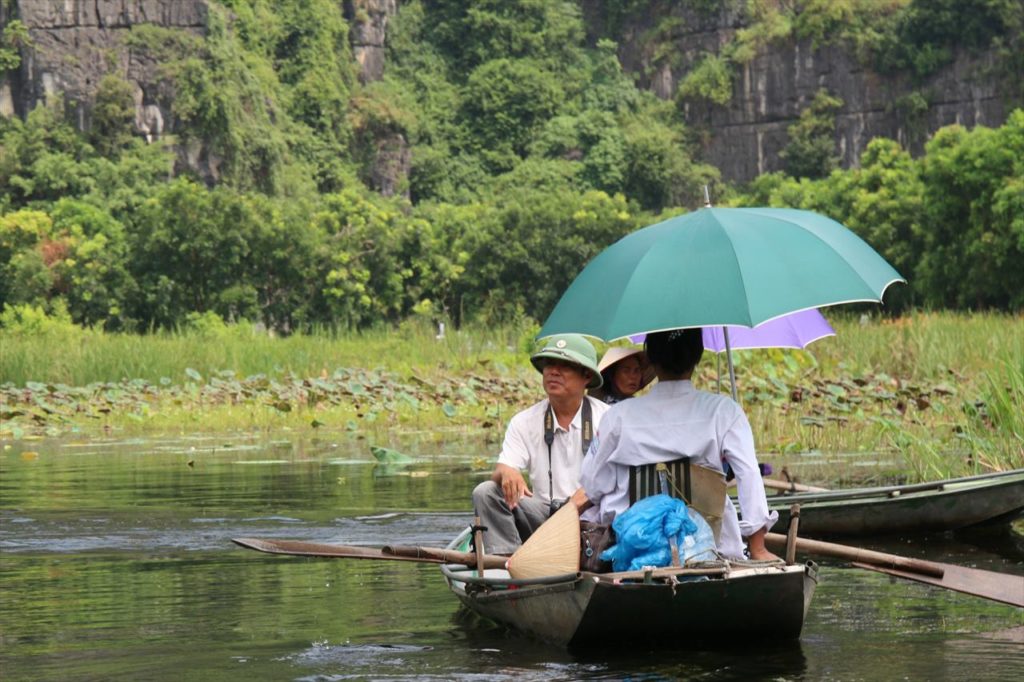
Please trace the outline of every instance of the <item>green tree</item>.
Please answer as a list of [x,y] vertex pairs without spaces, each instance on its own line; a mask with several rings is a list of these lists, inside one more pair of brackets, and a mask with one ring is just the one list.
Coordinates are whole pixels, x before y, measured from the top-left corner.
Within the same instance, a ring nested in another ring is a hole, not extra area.
[[717,180],[719,176],[717,169],[694,161],[688,153],[684,133],[677,128],[663,123],[653,116],[638,116],[624,125],[625,167],[624,189],[626,195],[640,203],[646,209],[657,209],[668,206],[693,205],[702,201],[702,186]]
[[135,106],[131,85],[125,79],[113,74],[108,74],[100,80],[92,113],[92,122],[90,136],[93,146],[101,155],[116,158],[124,148],[129,145],[134,134]]
[[87,326],[101,324],[110,329],[130,328],[132,324],[124,305],[135,296],[135,283],[128,270],[129,246],[123,225],[104,210],[83,201],[74,199],[62,199],[52,207],[53,236],[61,242],[66,256],[52,267],[59,284],[60,292],[67,302],[68,310],[74,322]]
[[516,157],[523,156],[534,133],[540,125],[558,110],[564,96],[558,76],[533,60],[500,58],[484,63],[469,75],[462,97],[462,118],[465,123],[469,137],[466,143],[470,149],[484,149],[493,168],[506,171],[515,163]]
[[46,303],[54,283],[54,278],[47,261],[59,258],[61,254],[59,246],[55,248],[51,245],[52,221],[49,215],[41,211],[24,209],[0,216],[0,308],[8,305],[27,304],[38,305]]
[[917,271],[927,301],[933,305],[973,308],[1020,308],[1024,303],[1024,223],[1019,210],[1023,202],[1020,197],[1024,165],[1024,110],[1015,110],[1002,128],[994,129],[979,126],[970,131],[956,125],[940,129],[926,147],[922,176],[925,186],[924,253]]
[[259,242],[260,217],[249,201],[228,189],[210,190],[181,177],[167,185],[140,207],[132,236],[132,272],[140,288],[135,316],[149,326],[171,327],[183,321],[186,313],[212,310],[226,319],[255,318],[259,314],[253,281],[254,274],[265,275],[252,255]]
[[780,154],[786,163],[786,172],[796,177],[820,178],[824,177],[838,166],[839,158],[836,153],[835,132],[835,116],[843,105],[842,100],[828,94],[823,88],[817,92],[809,105],[800,112],[799,120],[788,127],[789,141],[786,147]]
[[0,35],[0,73],[16,70],[21,64],[20,49],[24,47],[30,47],[32,43],[27,27],[22,21],[15,19],[8,22]]
[[715,54],[706,54],[695,67],[689,71],[679,86],[676,97],[687,99],[699,98],[721,105],[727,104],[732,98],[732,67],[728,60]]
[[429,38],[447,54],[451,55],[457,72],[470,73],[486,62],[499,57],[512,59],[527,58],[542,60],[553,66],[560,64],[564,67],[578,58],[584,34],[579,7],[574,3],[563,0],[479,0],[470,4],[459,0],[434,0],[429,4],[430,10],[426,15],[425,30]]
[[64,121],[63,105],[58,97],[51,102],[32,110],[24,121],[15,117],[8,119],[0,118],[0,207],[19,208],[34,202],[54,201],[64,196],[79,196],[96,189],[96,183],[88,169],[88,161],[95,152],[76,131]]
[[563,291],[586,263],[606,246],[625,234],[634,224],[625,199],[621,195],[613,197],[597,190],[581,193],[565,190],[558,192],[521,188],[505,195],[497,212],[484,212],[478,225],[464,231],[453,250],[468,254],[465,271],[458,287],[456,307],[471,318],[478,317],[495,322],[506,321],[523,312],[538,320],[547,315]]

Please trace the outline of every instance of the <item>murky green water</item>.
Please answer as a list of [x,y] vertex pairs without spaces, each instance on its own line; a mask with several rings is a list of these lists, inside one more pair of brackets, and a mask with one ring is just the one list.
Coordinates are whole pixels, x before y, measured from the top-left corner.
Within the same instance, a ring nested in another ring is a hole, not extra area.
[[[459,611],[435,567],[401,563],[316,560],[269,556],[233,547],[231,536],[270,536],[361,544],[397,543],[442,545],[469,521],[468,500],[470,488],[487,473],[472,469],[480,447],[466,441],[439,445],[404,443],[399,447],[426,460],[405,468],[387,469],[372,464],[365,442],[326,438],[316,441],[220,439],[33,441],[6,444],[0,454],[0,677],[5,680],[436,679],[702,679],[872,680],[887,679],[1019,679],[1024,666],[1024,624],[1021,610],[853,569],[826,565],[801,641],[782,647],[740,641],[731,650],[590,652],[569,654],[476,620]],[[1024,575],[1024,537],[1014,532],[963,539],[933,538],[923,545],[889,545],[889,549]]]

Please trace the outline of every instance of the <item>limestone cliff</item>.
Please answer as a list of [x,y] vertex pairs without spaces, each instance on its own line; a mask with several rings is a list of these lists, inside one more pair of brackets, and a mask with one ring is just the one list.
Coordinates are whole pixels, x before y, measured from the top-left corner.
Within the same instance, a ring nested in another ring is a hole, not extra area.
[[[743,181],[784,167],[779,153],[788,143],[787,129],[821,88],[844,101],[836,119],[836,149],[843,167],[855,166],[868,141],[879,136],[895,139],[917,154],[932,131],[950,124],[998,126],[1005,122],[1008,111],[1006,97],[992,73],[994,55],[957,50],[953,62],[921,82],[914,83],[905,75],[883,76],[864,67],[848,50],[834,44],[815,48],[809,42],[790,40],[769,45],[741,69],[733,84],[732,98],[725,106],[693,101],[682,106],[687,122],[702,132],[705,158],[721,170],[724,179]],[[636,75],[639,85],[666,99],[673,97],[680,82],[705,53],[718,53],[745,22],[736,10],[722,10],[711,15],[682,10],[670,3],[663,3],[659,11],[679,15],[672,33],[654,42],[649,37],[653,24],[665,16],[642,16],[627,24],[618,38],[620,59],[625,70]],[[916,92],[928,104],[925,112],[903,105]],[[585,0],[584,5],[593,23],[596,2]]]
[[[844,102],[836,118],[836,150],[844,167],[854,166],[869,140],[878,135],[896,139],[918,153],[930,132],[950,123],[997,126],[1005,121],[1009,107],[997,81],[988,72],[995,58],[989,53],[957,52],[952,63],[918,84],[902,76],[882,76],[862,66],[849,52],[834,44],[815,48],[806,42],[787,41],[765,47],[735,75],[731,100],[724,106],[693,100],[682,103],[685,119],[700,132],[706,160],[719,167],[725,180],[743,181],[784,166],[779,153],[788,143],[787,130],[818,91],[823,88]],[[134,89],[137,134],[152,140],[176,129],[169,103],[174,94],[162,90],[158,63],[124,44],[124,37],[134,24],[150,23],[202,35],[207,24],[207,0],[1,0],[0,25],[18,17],[28,28],[33,45],[23,49],[20,67],[0,76],[0,116],[22,115],[59,92],[80,129],[89,130],[91,109],[100,80],[111,71],[123,77]],[[717,53],[744,23],[736,9],[688,15],[676,3],[656,4],[659,12],[680,14],[672,34],[651,42],[649,29],[664,16],[642,16],[625,23],[616,36],[622,66],[636,77],[639,85],[666,99],[673,97],[682,78],[705,53]],[[379,79],[385,68],[385,46],[390,18],[397,12],[398,0],[338,0],[350,25],[350,41],[363,83]],[[373,177],[378,190],[393,192],[410,165],[404,138],[378,140],[381,178]],[[180,160],[211,182],[217,181],[217,162],[193,142],[191,148],[178,150]],[[592,28],[600,23],[598,0],[581,0],[585,19]],[[926,108],[900,106],[912,94],[928,104]]]
[[15,72],[4,75],[9,112],[21,116],[49,98],[61,93],[79,128],[88,130],[91,106],[101,79],[108,73],[118,73],[135,88],[136,126],[140,134],[152,139],[160,136],[168,125],[169,112],[159,106],[156,95],[150,86],[157,80],[153,73],[158,64],[123,45],[124,35],[135,24],[150,23],[201,34],[206,24],[206,0],[17,0],[12,6],[0,4],[0,21],[5,24],[16,16],[28,27],[32,45],[21,51],[21,65]]
[[354,56],[360,68],[360,77],[363,82],[378,80],[383,76],[385,61],[385,44],[389,19],[397,12],[397,0],[344,0],[344,14],[350,25],[350,41]]

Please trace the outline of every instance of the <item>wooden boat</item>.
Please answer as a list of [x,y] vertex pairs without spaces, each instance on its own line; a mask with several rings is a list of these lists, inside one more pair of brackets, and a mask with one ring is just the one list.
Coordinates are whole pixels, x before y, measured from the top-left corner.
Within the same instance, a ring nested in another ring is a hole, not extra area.
[[837,491],[775,495],[768,498],[769,507],[779,512],[780,519],[777,527],[785,528],[788,524],[790,506],[800,504],[800,536],[874,536],[886,534],[941,532],[988,524],[1006,523],[1024,512],[1024,468],[1013,471],[910,485],[851,489]]
[[[689,643],[748,637],[782,639],[798,639],[817,583],[817,569],[813,561],[803,565],[766,565],[713,562],[690,568],[666,568],[634,572],[601,574],[581,572],[530,580],[515,580],[503,569],[486,569],[481,575],[475,568],[457,564],[442,564],[441,570],[450,588],[466,608],[486,618],[560,646],[582,648],[600,644],[639,644],[666,643],[683,649]],[[468,528],[448,546],[449,550],[466,550],[471,532]]]
[[788,536],[767,533],[766,543],[778,551],[785,550],[787,562],[706,562],[695,565],[613,573],[574,572],[529,578],[514,578],[506,568],[516,559],[468,552],[474,527],[469,527],[444,548],[389,546],[375,548],[278,539],[236,538],[232,540],[242,547],[274,554],[312,557],[425,562],[439,564],[447,585],[468,610],[480,616],[560,646],[578,650],[599,645],[683,648],[693,644],[735,642],[738,638],[789,640],[799,638],[817,583],[817,566],[812,562],[794,564],[795,552],[844,559],[855,566],[1024,608],[1024,577],[911,558],[826,542],[797,538],[793,526]]

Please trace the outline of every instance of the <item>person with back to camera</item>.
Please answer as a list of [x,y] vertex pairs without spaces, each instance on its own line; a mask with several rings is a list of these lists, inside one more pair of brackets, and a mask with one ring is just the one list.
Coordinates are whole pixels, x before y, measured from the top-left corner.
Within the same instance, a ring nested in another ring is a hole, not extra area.
[[778,518],[777,512],[770,512],[756,457],[751,427],[741,407],[729,397],[696,389],[690,380],[704,350],[701,329],[695,328],[660,332],[647,335],[645,349],[659,380],[646,395],[616,405],[605,417],[581,470],[581,487],[572,498],[587,520],[609,523],[629,506],[629,466],[692,456],[694,463],[722,472],[726,462],[737,475],[741,522],[732,501],[726,498],[717,550],[727,558],[743,559],[745,538],[751,560],[779,559],[765,548],[765,535]]
[[[500,455],[491,479],[480,484],[473,491],[474,508],[483,527],[485,552],[492,554],[510,554],[578,489],[581,464],[608,405],[585,395],[586,389],[599,387],[602,381],[594,348],[582,335],[564,334],[547,338],[540,349],[531,356],[531,362],[542,375],[546,398],[513,416],[508,426]],[[521,470],[529,471],[530,486],[526,482]]]
[[589,390],[589,395],[604,401],[610,405],[632,397],[653,380],[654,374],[647,361],[643,350],[638,348],[612,347],[607,350],[599,363],[598,368],[603,380],[602,387]]

